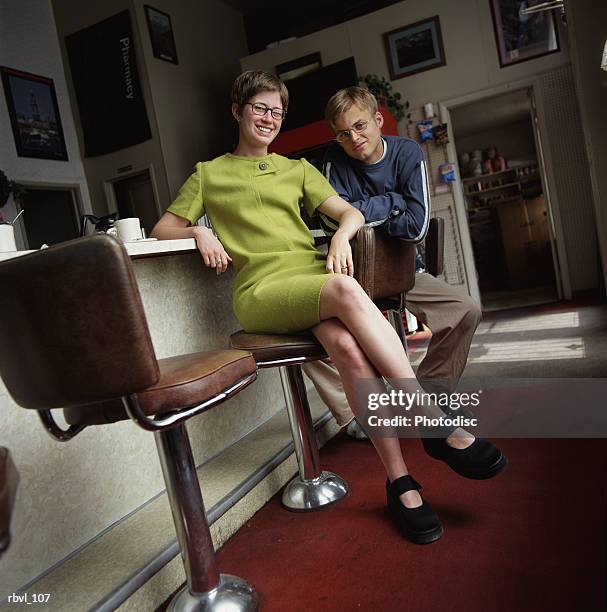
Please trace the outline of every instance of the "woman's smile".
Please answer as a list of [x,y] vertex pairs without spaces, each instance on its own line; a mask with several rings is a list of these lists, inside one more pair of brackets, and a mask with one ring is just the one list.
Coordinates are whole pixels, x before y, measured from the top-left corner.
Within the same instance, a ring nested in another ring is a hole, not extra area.
[[[267,155],[267,149],[278,133],[282,124],[282,120],[272,117],[271,109],[282,109],[282,103],[279,92],[273,91],[261,91],[251,98],[243,107],[239,118],[240,128],[239,144],[236,151],[240,154],[259,156]],[[255,104],[267,109],[264,115],[256,114],[253,109]]]

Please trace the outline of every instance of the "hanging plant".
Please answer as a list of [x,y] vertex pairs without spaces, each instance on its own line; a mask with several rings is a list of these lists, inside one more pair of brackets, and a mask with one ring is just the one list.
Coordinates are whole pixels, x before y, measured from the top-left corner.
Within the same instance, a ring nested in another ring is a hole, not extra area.
[[11,193],[16,203],[20,203],[24,190],[22,186],[10,180],[2,170],[0,170],[0,209],[7,203]]
[[393,114],[397,121],[407,117],[410,123],[409,101],[402,102],[400,93],[393,91],[392,85],[385,77],[372,74],[358,77],[359,82],[364,83],[368,89],[376,98],[381,106],[385,107]]

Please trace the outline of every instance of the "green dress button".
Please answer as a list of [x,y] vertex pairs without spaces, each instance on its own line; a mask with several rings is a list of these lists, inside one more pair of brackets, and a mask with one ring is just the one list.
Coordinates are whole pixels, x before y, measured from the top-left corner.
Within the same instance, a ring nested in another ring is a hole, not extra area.
[[268,165],[268,163],[263,161],[259,163],[259,169],[263,171],[267,169]]

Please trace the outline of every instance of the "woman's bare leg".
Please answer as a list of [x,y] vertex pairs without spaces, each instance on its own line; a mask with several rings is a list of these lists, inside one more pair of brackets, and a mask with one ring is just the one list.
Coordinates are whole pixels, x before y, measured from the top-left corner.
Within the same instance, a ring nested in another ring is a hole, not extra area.
[[[311,330],[326,350],[329,356],[339,371],[348,401],[352,409],[356,414],[358,407],[356,399],[357,393],[357,381],[362,378],[367,379],[378,379],[378,373],[368,360],[353,336],[338,319],[334,318],[322,322]],[[371,436],[372,441],[391,481],[409,473],[404,460],[398,438],[376,438]],[[401,500],[406,507],[416,507],[421,505],[422,501],[418,491],[413,490],[401,495]],[[385,387],[378,381],[378,392],[385,392]]]
[[[385,378],[402,381],[408,392],[423,391],[416,379],[399,337],[377,307],[362,289],[358,282],[349,276],[335,275],[326,282],[320,295],[320,321],[335,318],[339,319],[356,340],[368,360],[379,374]],[[455,447],[464,448],[470,445],[475,438],[471,435],[458,427],[447,439],[448,443]],[[430,416],[442,416],[443,414],[438,407],[425,407],[426,413]]]

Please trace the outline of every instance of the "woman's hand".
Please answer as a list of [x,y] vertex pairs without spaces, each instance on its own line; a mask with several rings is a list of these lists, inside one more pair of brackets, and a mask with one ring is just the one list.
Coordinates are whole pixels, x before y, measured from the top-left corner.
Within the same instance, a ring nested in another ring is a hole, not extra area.
[[338,230],[334,235],[331,240],[329,251],[327,256],[326,265],[327,271],[352,276],[354,275],[354,270],[351,246],[350,245],[348,235],[345,231]]
[[225,250],[222,244],[208,227],[191,227],[197,247],[200,252],[207,267],[216,268],[217,275],[226,271],[228,266],[232,259]]
[[218,274],[225,272],[229,264],[232,260],[225,250],[221,243],[209,228],[200,226],[192,226],[189,220],[169,212],[165,212],[152,230],[151,236],[161,240],[172,239],[194,238],[198,249],[202,255],[204,262],[207,267],[215,268]]
[[364,217],[356,208],[335,194],[326,200],[318,206],[319,211],[335,220],[339,223],[339,228],[332,238],[327,259],[326,270],[332,272],[354,276],[354,270],[352,253],[349,241],[355,235],[357,231],[365,222]]

